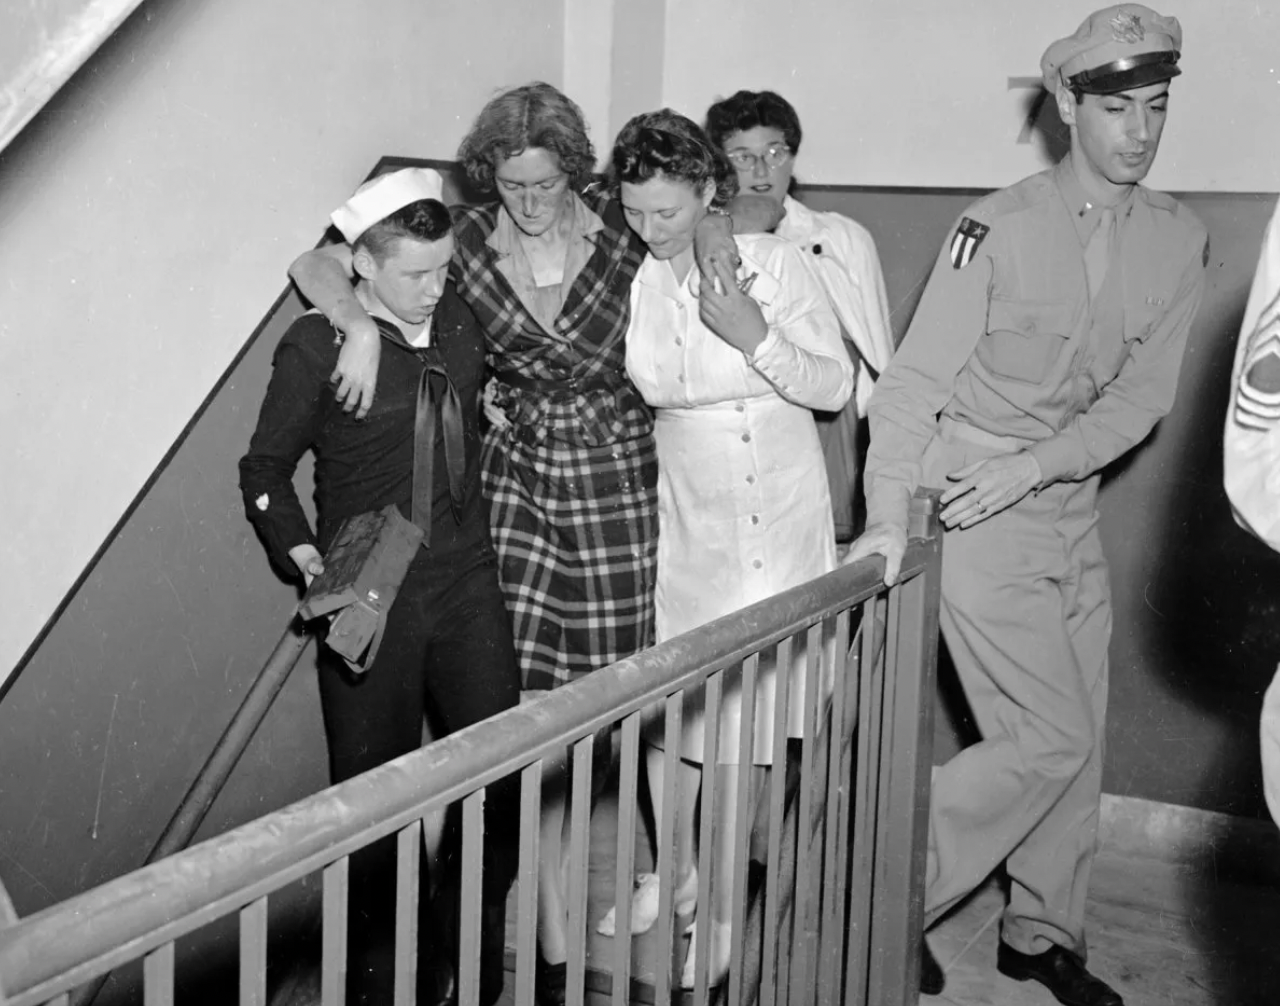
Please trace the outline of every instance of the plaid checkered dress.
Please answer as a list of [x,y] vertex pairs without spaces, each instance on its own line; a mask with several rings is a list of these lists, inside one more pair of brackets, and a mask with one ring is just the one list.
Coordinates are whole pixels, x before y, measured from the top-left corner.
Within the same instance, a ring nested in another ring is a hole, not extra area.
[[482,472],[507,605],[511,613],[526,689],[548,689],[632,654],[652,643],[657,526],[657,464],[651,413],[625,375],[625,339],[629,318],[629,290],[644,253],[617,206],[590,194],[583,199],[604,221],[593,251],[567,295],[552,332],[532,317],[497,265],[497,253],[486,244],[498,221],[497,205],[455,210],[455,279],[486,332],[490,363],[500,383],[498,401],[512,423],[506,430],[488,430],[483,447]]

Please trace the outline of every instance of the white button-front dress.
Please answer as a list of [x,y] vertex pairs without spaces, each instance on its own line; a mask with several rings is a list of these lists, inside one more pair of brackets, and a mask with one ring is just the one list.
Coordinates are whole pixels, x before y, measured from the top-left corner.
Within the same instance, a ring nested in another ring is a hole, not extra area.
[[[679,284],[668,262],[647,257],[632,285],[626,361],[631,380],[655,410],[659,471],[659,532],[655,628],[660,642],[833,570],[836,560],[832,513],[822,451],[811,409],[838,411],[851,395],[855,374],[824,291],[797,248],[776,237],[761,234],[736,238],[744,262],[738,277],[757,274],[750,289],[769,326],[768,336],[749,358],[705,327],[699,316],[700,277],[696,268]],[[761,662],[753,761],[759,764],[771,761],[776,669]],[[737,682],[727,682],[722,710],[718,762],[738,762],[741,694]],[[802,737],[804,704],[803,647],[797,645],[788,710],[788,735]],[[699,696],[686,704],[682,757],[701,762],[704,730]]]

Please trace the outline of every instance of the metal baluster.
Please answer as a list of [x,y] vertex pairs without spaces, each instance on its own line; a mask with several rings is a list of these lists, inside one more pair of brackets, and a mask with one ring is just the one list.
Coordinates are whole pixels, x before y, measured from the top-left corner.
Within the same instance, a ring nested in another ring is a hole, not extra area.
[[413,1006],[416,998],[416,981],[418,968],[423,962],[418,961],[419,929],[419,909],[423,821],[416,820],[399,831],[397,838],[396,905],[394,963],[394,1006]]
[[589,829],[594,737],[589,735],[573,743],[572,784],[568,892],[568,938],[566,1006],[583,1006],[585,993],[587,888],[589,857]]
[[844,760],[847,698],[851,686],[849,680],[855,665],[849,654],[850,611],[846,609],[836,616],[834,638],[827,656],[833,669],[832,692],[827,739],[828,776],[827,781],[823,894],[823,912],[821,930],[819,1001],[831,1005],[839,1000],[840,966],[839,953],[843,938],[843,910],[845,889],[842,884],[841,867],[846,858],[844,823],[847,819],[848,786]]
[[847,668],[839,747],[837,754],[839,783],[841,796],[838,812],[838,831],[835,843],[837,862],[835,888],[839,893],[839,901],[834,906],[832,962],[837,978],[827,1002],[833,1004],[842,1002],[850,976],[846,966],[851,939],[850,929],[852,892],[851,887],[851,835],[852,815],[855,792],[855,744],[857,737],[857,721],[864,669],[870,663],[862,657],[864,634],[876,631],[868,621],[868,613],[874,615],[874,599],[860,605],[859,627],[846,652]]
[[871,919],[874,857],[876,850],[876,812],[879,783],[882,686],[886,675],[887,646],[878,648],[882,612],[886,609],[883,594],[864,605],[863,642],[860,658],[860,678],[852,819],[853,845],[850,867],[850,937],[845,994],[845,1006],[864,1006],[866,999],[872,935]]
[[720,799],[717,775],[724,670],[712,673],[706,680],[704,696],[703,743],[701,774],[701,818],[699,831],[698,882],[698,910],[696,914],[694,936],[700,957],[695,966],[695,1002],[707,1003],[713,899],[717,892],[713,883],[714,857],[718,835],[715,823],[716,802]]
[[534,1006],[534,994],[537,954],[537,902],[540,847],[540,824],[544,761],[540,759],[525,767],[521,775],[520,839],[517,906],[517,959],[515,1001],[517,1006]]
[[174,1006],[174,944],[171,940],[145,956],[144,961],[144,1006]]
[[621,760],[618,793],[618,827],[615,886],[615,915],[616,923],[612,985],[612,1006],[630,1006],[631,945],[630,907],[635,865],[636,829],[638,813],[639,747],[641,711],[629,715],[622,721],[621,738]]
[[322,976],[321,980],[322,1006],[344,1006],[346,991],[348,923],[347,908],[349,881],[349,857],[344,856],[324,869],[323,880]]
[[267,935],[268,927],[267,898],[263,897],[246,906],[239,913],[240,929],[239,988],[241,1006],[266,1006]]
[[780,955],[780,946],[786,930],[782,909],[783,862],[783,834],[787,778],[788,774],[787,741],[793,637],[787,637],[778,644],[776,651],[772,760],[770,772],[765,904],[767,909],[764,927],[763,958],[761,972],[761,1006],[786,1006],[785,972],[787,955]]
[[888,1005],[901,995],[901,989],[896,989],[899,949],[888,946],[885,941],[888,933],[898,928],[890,923],[898,908],[887,903],[886,860],[894,854],[893,844],[904,840],[906,836],[895,833],[890,813],[893,769],[890,752],[898,682],[904,671],[900,658],[903,641],[902,602],[904,582],[900,582],[889,591],[886,631],[886,673],[881,684],[882,698],[878,791],[875,807],[875,852],[872,881],[872,899],[870,919],[870,941],[872,949],[867,976],[869,1001]]
[[655,1006],[670,1006],[672,991],[672,964],[674,953],[673,930],[673,902],[676,819],[680,802],[681,780],[679,774],[680,761],[679,757],[683,739],[683,717],[684,691],[680,690],[665,699],[663,774],[664,780],[658,840],[658,861],[655,870],[659,878],[659,915],[657,925],[657,957],[655,965]]
[[461,910],[459,924],[458,990],[460,1006],[478,1006],[480,994],[480,947],[483,899],[483,860],[485,844],[484,812],[487,790],[483,787],[464,798],[462,802],[462,849],[460,898]]
[[745,949],[748,936],[749,912],[748,884],[751,840],[756,807],[754,779],[755,726],[759,676],[759,653],[753,653],[743,661],[742,670],[736,813],[734,823],[734,864],[731,923],[733,931],[728,979],[729,1003],[745,1002],[744,986],[748,977]]
[[794,950],[794,968],[790,982],[792,1006],[811,1003],[813,995],[814,934],[811,918],[815,906],[816,880],[813,871],[813,836],[814,796],[819,784],[816,778],[816,735],[822,696],[821,676],[822,628],[820,623],[808,628],[805,650],[805,684],[804,736],[801,744],[799,802],[796,838],[796,865],[793,914]]
[[881,833],[885,839],[877,857],[877,886],[873,912],[876,953],[869,977],[869,994],[872,1002],[905,1006],[916,1003],[924,908],[923,899],[930,786],[934,682],[936,668],[940,587],[940,534],[934,509],[928,511],[928,520],[917,521],[920,506],[930,501],[913,501],[913,537],[931,538],[933,547],[925,571],[894,588],[890,600],[890,642],[893,648],[891,671],[885,693],[891,694],[880,799]]

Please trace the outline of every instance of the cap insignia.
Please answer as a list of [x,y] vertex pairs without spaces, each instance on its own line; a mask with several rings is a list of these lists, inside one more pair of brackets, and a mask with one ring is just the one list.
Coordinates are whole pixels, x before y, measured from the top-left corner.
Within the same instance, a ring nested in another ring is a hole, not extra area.
[[1120,10],[1109,22],[1112,29],[1112,36],[1115,41],[1131,44],[1135,44],[1144,40],[1145,33],[1138,15]]

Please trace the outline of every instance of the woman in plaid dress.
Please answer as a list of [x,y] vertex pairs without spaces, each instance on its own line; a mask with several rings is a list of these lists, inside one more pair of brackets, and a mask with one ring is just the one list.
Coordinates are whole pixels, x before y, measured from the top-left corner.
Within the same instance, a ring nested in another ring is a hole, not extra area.
[[624,363],[629,289],[644,253],[615,206],[600,194],[579,195],[591,178],[595,157],[578,107],[548,84],[533,84],[498,95],[482,110],[459,149],[459,159],[477,190],[498,193],[500,202],[457,211],[454,274],[487,334],[490,363],[496,379],[492,402],[507,421],[494,423],[485,439],[483,472],[504,589],[513,620],[527,690],[548,689],[635,653],[652,643],[657,469],[651,414],[626,377]]
[[[511,614],[527,690],[551,689],[652,644],[657,524],[656,499],[657,464],[650,412],[624,373],[630,283],[644,254],[616,208],[600,195],[581,195],[596,161],[579,108],[548,84],[534,84],[503,93],[485,105],[460,147],[459,159],[477,190],[498,193],[500,202],[458,211],[454,274],[487,334],[490,361],[496,380],[490,408],[502,414],[485,435],[482,471],[507,604]],[[565,813],[563,772],[544,788],[539,902],[541,963],[538,988],[542,1002],[563,1002],[567,951],[567,914],[562,877]]]

